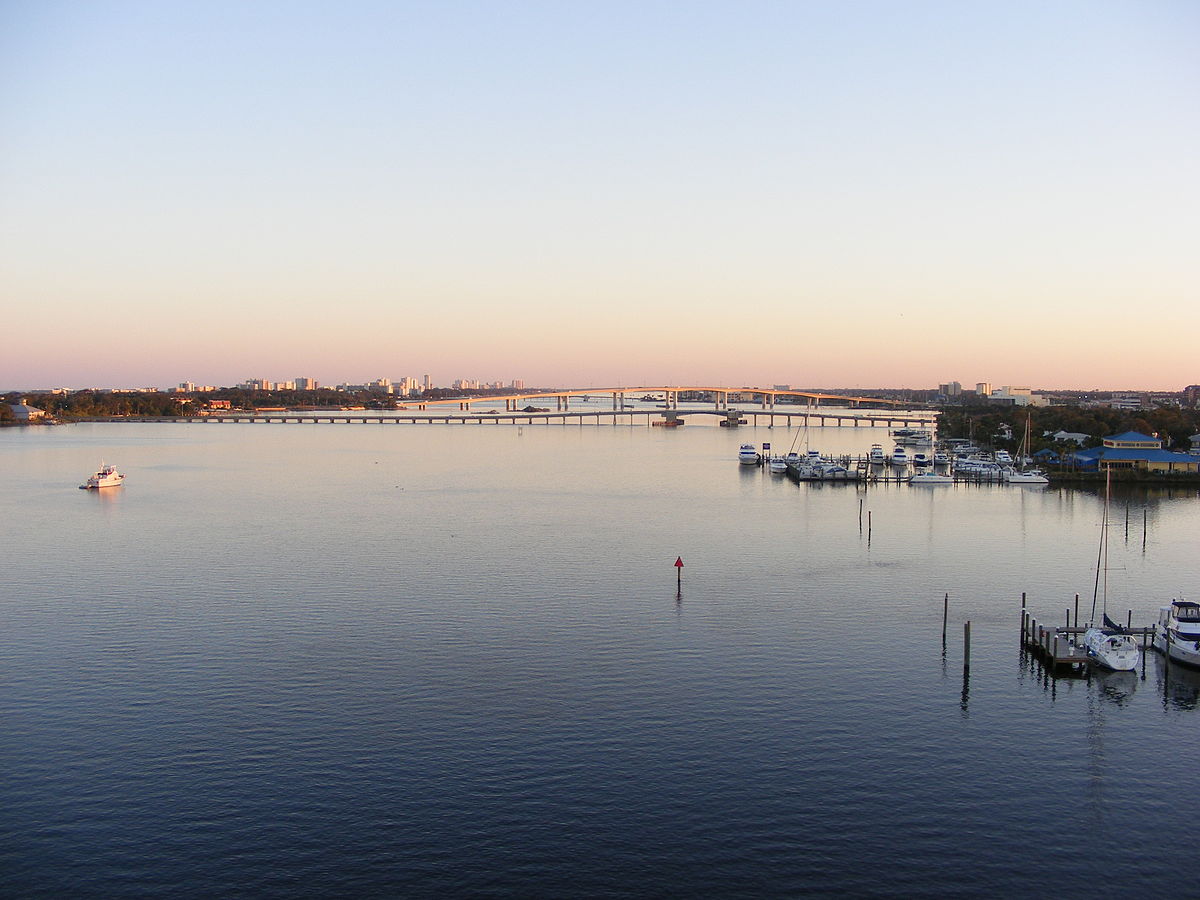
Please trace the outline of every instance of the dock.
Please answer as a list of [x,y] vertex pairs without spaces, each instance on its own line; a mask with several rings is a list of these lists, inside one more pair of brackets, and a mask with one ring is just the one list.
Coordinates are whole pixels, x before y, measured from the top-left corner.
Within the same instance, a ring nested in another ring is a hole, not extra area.
[[[1022,647],[1034,653],[1051,672],[1057,672],[1064,669],[1080,671],[1089,660],[1086,650],[1076,642],[1077,637],[1089,629],[1085,626],[1079,626],[1076,621],[1076,625],[1049,626],[1038,622],[1023,605],[1021,615],[1021,639]],[[1151,627],[1124,627],[1124,633],[1141,638],[1143,650],[1150,646],[1150,638],[1155,630]]]
[[1074,642],[1073,637],[1061,632],[1058,628],[1045,626],[1032,617],[1027,610],[1022,609],[1021,645],[1036,654],[1050,670],[1056,672],[1064,668],[1072,670],[1081,670],[1089,660],[1086,650]]

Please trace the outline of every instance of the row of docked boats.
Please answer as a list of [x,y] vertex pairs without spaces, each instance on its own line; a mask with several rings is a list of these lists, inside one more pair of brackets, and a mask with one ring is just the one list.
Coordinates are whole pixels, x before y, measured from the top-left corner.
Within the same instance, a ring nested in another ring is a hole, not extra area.
[[[866,460],[871,468],[890,466],[894,472],[905,472],[910,465],[915,471],[905,480],[914,485],[953,484],[956,474],[970,478],[1020,484],[1048,484],[1048,478],[1039,469],[1017,468],[1010,456],[1002,451],[995,457],[986,460],[982,456],[952,459],[946,452],[927,453],[917,452],[910,455],[905,447],[897,445],[889,456],[880,444],[873,444]],[[774,474],[783,474],[791,470],[800,480],[860,480],[868,476],[859,469],[850,469],[843,463],[823,457],[816,451],[809,451],[804,455],[793,452],[783,456],[764,456],[750,443],[740,446],[738,457],[740,463],[746,465],[766,465]]]
[[798,480],[817,481],[846,481],[859,480],[859,473],[848,468],[835,460],[824,457],[817,451],[810,450],[803,454],[791,452],[783,456],[771,457],[767,462],[771,474],[785,474],[790,471]]
[[931,453],[919,452],[909,453],[906,447],[897,444],[890,455],[886,454],[880,444],[873,444],[868,455],[869,462],[873,465],[888,465],[895,469],[901,469],[910,465],[919,470],[907,480],[912,484],[935,484],[952,483],[954,479],[949,470],[968,477],[1018,484],[1048,484],[1048,479],[1042,470],[1026,467],[1024,458],[1019,465],[1007,451],[999,450],[989,459],[980,454],[952,457],[944,451]]

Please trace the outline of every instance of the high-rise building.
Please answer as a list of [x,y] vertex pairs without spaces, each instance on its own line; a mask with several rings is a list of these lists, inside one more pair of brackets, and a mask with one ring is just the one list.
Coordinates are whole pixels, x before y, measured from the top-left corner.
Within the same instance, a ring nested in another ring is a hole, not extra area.
[[432,383],[430,374],[425,374],[423,378],[423,386],[425,391],[428,391],[432,389]]
[[314,379],[306,377],[299,377],[295,379],[296,390],[307,391],[317,390],[320,384]]

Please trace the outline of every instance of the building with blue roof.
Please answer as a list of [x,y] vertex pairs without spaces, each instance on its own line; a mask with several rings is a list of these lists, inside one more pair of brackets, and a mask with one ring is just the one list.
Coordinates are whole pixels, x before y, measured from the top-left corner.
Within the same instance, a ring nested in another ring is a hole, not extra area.
[[1087,470],[1097,470],[1103,466],[1114,470],[1127,469],[1158,473],[1197,473],[1200,468],[1200,458],[1189,454],[1163,450],[1163,440],[1133,431],[1104,438],[1102,446],[1075,452],[1072,457],[1075,467]]

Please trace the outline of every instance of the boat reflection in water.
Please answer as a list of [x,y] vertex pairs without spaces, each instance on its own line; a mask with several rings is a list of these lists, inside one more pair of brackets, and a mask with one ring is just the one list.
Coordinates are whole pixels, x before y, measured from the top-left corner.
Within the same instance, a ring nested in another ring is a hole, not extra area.
[[1155,659],[1150,667],[1165,708],[1171,709],[1193,711],[1200,707],[1200,670],[1169,661],[1160,654],[1150,654]]

